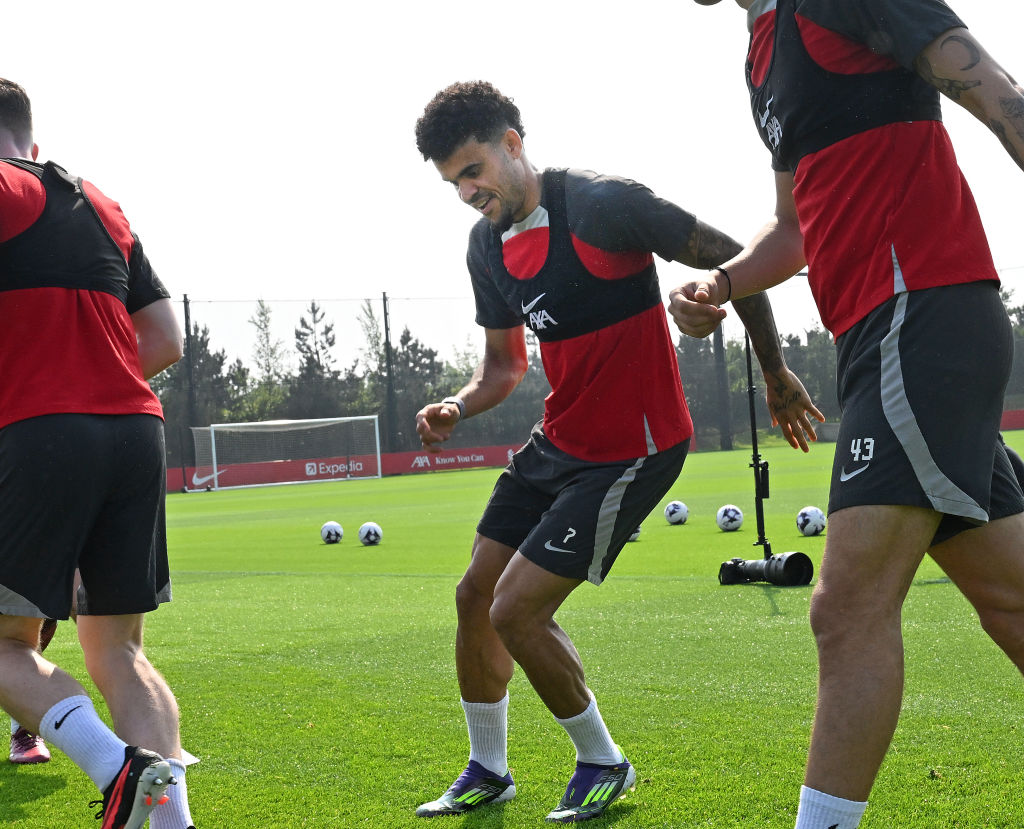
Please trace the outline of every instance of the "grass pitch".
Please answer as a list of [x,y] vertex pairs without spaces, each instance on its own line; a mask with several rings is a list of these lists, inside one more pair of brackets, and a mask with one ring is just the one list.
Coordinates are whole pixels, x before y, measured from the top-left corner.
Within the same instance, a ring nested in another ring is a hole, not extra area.
[[[415,806],[440,794],[464,765],[468,749],[453,663],[454,587],[466,565],[473,531],[498,470],[478,470],[363,481],[169,496],[168,509],[175,601],[149,617],[146,650],[179,695],[184,746],[203,760],[187,773],[190,798],[199,829],[235,827],[421,827]],[[811,589],[765,585],[718,586],[717,568],[725,558],[759,558],[749,449],[725,453],[694,453],[665,500],[682,499],[691,511],[686,525],[669,526],[658,510],[645,521],[638,542],[628,544],[604,586],[581,585],[557,616],[580,651],[603,715],[638,771],[638,785],[591,826],[598,827],[792,827],[813,711],[817,661],[806,617]],[[862,827],[1020,827],[1024,806],[1020,780],[1024,691],[1019,674],[982,633],[969,606],[933,563],[925,561],[910,592],[903,617],[908,666],[903,716]],[[463,817],[434,819],[428,826],[501,829],[539,826],[561,795],[574,759],[572,746],[518,671],[510,688],[510,760],[519,793],[512,802]],[[51,764],[17,768],[0,761],[0,825],[24,829],[95,826],[85,806],[96,791],[67,758],[55,751]],[[802,549],[818,566],[825,539],[799,536],[794,515],[808,503],[825,508],[833,445],[821,444],[808,457],[778,445],[761,449],[771,469],[771,498],[765,502],[767,535],[775,553]],[[80,678],[85,678],[71,623],[60,625],[49,655]],[[714,513],[724,502],[740,505],[746,517],[741,531],[725,534],[715,527]],[[371,519],[385,530],[380,547],[360,547],[356,530]],[[325,520],[339,520],[346,532],[340,545],[322,545],[318,529]],[[1011,444],[1024,451],[1024,431],[1006,435]]]

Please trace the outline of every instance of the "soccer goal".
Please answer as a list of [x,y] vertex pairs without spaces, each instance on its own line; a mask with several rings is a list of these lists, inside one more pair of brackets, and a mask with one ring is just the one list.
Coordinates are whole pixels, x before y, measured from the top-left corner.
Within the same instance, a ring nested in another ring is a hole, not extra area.
[[193,490],[247,487],[375,477],[381,477],[381,461],[378,416],[213,424],[208,427],[191,427],[195,448],[195,468],[187,486]]

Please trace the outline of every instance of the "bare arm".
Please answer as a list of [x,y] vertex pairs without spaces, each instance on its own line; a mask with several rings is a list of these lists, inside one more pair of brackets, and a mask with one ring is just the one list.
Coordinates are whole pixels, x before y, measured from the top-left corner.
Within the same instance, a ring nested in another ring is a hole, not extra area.
[[786,365],[771,306],[765,291],[788,278],[803,267],[802,238],[792,193],[793,182],[791,174],[776,174],[777,203],[774,215],[746,248],[721,243],[713,229],[698,224],[700,236],[709,238],[717,258],[703,259],[700,241],[690,244],[691,261],[683,261],[696,267],[713,267],[722,264],[729,273],[728,279],[717,270],[670,292],[669,311],[679,329],[688,336],[707,337],[728,314],[722,306],[729,299],[746,329],[766,381],[766,399],[774,421],[792,447],[808,451],[807,439],[817,440],[811,417],[823,422],[824,417],[813,404],[800,380]]
[[171,299],[161,299],[143,307],[131,315],[131,321],[135,330],[139,356],[144,378],[148,380],[181,359],[183,352],[182,332],[174,313]]
[[1024,90],[984,49],[966,28],[948,30],[926,47],[914,63],[919,75],[938,89],[945,95],[968,110],[997,136],[1011,158],[1020,168],[1024,170]]
[[[484,356],[470,380],[456,395],[465,405],[465,417],[483,412],[497,405],[509,396],[525,375],[528,365],[524,327],[518,326],[510,329],[486,329]],[[416,415],[416,429],[424,448],[432,453],[442,450],[440,444],[449,439],[460,418],[459,408],[455,404],[432,403],[423,407]]]
[[[807,439],[817,440],[810,418],[825,419],[810,399],[801,381],[787,368],[770,302],[764,290],[736,298],[732,305],[748,333],[766,381],[766,398],[775,425],[779,425],[784,436],[793,447],[808,451]],[[686,255],[678,258],[682,263],[701,268],[712,268],[728,260],[730,276],[745,252],[738,243],[716,229],[698,222],[691,236]],[[670,310],[679,328],[688,335],[702,337],[711,333],[726,315],[720,301],[715,305],[704,304],[693,300],[692,294],[687,298],[688,285],[671,292]],[[782,183],[782,202],[773,220],[752,244],[770,252],[773,245],[783,241],[782,268],[793,267],[797,270],[803,265],[802,251],[794,258],[791,249],[785,247],[786,220],[796,223],[796,212],[792,200],[792,179],[788,177]]]
[[729,259],[719,263],[728,270],[728,280],[718,271],[713,271],[702,278],[683,285],[671,292],[669,310],[679,330],[691,336],[706,337],[728,315],[722,305],[730,299],[743,319],[737,300],[754,295],[784,281],[796,273],[806,264],[802,248],[803,241],[792,192],[793,178],[790,173],[776,173],[776,207],[772,217],[748,245]]

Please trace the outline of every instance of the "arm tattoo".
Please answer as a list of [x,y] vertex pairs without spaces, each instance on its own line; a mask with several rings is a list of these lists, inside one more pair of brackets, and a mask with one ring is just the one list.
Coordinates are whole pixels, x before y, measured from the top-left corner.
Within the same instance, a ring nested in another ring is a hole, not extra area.
[[703,269],[710,269],[736,255],[741,251],[743,246],[725,234],[715,228],[700,221],[696,220],[688,240],[686,249],[682,255],[681,262],[691,267]]
[[927,58],[920,56],[915,63],[919,75],[926,81],[934,86],[953,101],[959,102],[963,94],[968,90],[982,85],[980,80],[960,81],[938,77],[934,73],[931,65]]
[[1007,133],[1006,127],[1001,121],[993,120],[989,125],[992,132],[997,136],[1011,158],[1021,169],[1024,169],[1024,159],[1014,146]]
[[968,39],[959,35],[951,35],[942,42],[941,48],[952,42],[962,45],[968,53],[968,63],[960,69],[965,72],[975,67],[981,61],[981,54],[978,48]]
[[732,303],[736,312],[750,336],[752,346],[764,373],[776,372],[784,366],[781,344],[769,300],[766,293],[762,292],[737,300]]
[[1007,122],[1014,130],[1023,141],[1024,139],[1024,92],[1016,97],[1008,98],[1000,98],[1000,106],[1002,114]]

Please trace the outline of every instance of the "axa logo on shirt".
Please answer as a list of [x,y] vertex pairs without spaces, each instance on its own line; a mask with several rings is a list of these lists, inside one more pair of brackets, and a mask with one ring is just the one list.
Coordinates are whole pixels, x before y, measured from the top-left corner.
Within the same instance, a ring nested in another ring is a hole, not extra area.
[[542,309],[538,311],[533,310],[537,303],[546,295],[545,291],[529,302],[521,302],[521,309],[523,314],[528,316],[529,324],[532,329],[537,330],[542,330],[546,328],[548,324],[554,325],[558,324],[547,311]]
[[767,100],[764,113],[760,115],[760,123],[762,128],[765,129],[768,141],[770,145],[773,149],[778,147],[781,141],[782,133],[782,126],[778,118],[770,113],[770,108],[774,99],[774,95]]
[[548,324],[555,325],[559,324],[550,315],[545,309],[538,312],[530,312],[529,317],[529,323],[531,328],[535,330],[542,330],[546,328]]

